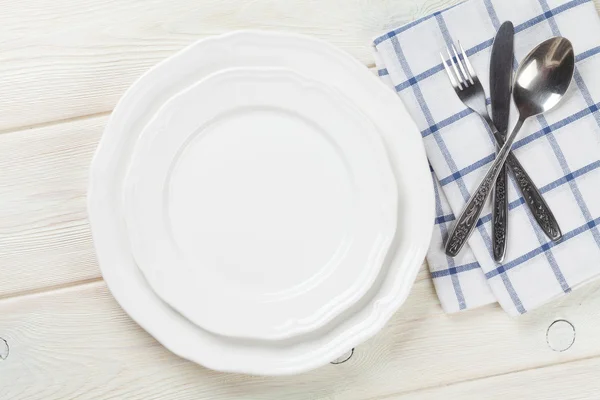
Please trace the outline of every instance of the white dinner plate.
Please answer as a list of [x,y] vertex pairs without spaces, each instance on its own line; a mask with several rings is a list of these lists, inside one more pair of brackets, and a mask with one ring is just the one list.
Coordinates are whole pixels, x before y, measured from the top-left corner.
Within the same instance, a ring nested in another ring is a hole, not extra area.
[[[397,95],[350,55],[323,41],[292,34],[240,31],[199,41],[154,67],[137,80],[124,95],[111,115],[91,166],[88,199],[88,211],[98,259],[103,276],[115,299],[136,322],[174,353],[215,370],[262,375],[281,375],[298,373],[322,366],[376,334],[406,299],[428,248],[434,220],[434,201],[432,181],[420,134]],[[143,128],[155,112],[172,96],[212,73],[228,68],[249,66],[288,68],[336,88],[368,116],[382,135],[398,185],[398,214],[396,235],[381,271],[372,287],[358,304],[340,315],[324,329],[304,336],[299,340],[268,342],[228,339],[199,328],[161,300],[150,287],[133,259],[122,209],[123,180],[130,163],[131,154]]]
[[355,303],[367,292],[380,270],[395,232],[397,216],[397,185],[383,144],[374,124],[346,99],[330,87],[286,69],[268,68],[236,68],[217,72],[171,98],[142,131],[134,152],[129,173],[125,180],[124,209],[134,258],[155,292],[166,302],[198,326],[223,336],[268,340],[286,339],[318,329]]

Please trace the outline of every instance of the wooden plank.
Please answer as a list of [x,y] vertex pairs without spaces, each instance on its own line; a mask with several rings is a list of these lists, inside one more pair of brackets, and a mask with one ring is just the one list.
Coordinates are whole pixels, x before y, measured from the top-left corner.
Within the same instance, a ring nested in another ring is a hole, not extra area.
[[[89,164],[108,118],[101,116],[0,135],[0,168],[3,172],[0,176],[0,197],[4,203],[0,210],[0,218],[3,222],[0,236],[0,299],[101,278],[87,218],[86,199]],[[424,269],[419,276],[418,280],[429,280],[428,274]]]
[[[370,51],[365,41],[377,30],[388,26],[383,16],[394,22],[425,14],[449,4],[448,0],[408,0],[373,4],[356,1],[346,2],[342,8],[335,2],[320,1],[318,10],[336,6],[337,11],[309,18],[318,6],[313,2],[290,0],[285,7],[263,0],[258,0],[241,8],[236,0],[196,2],[182,0],[150,6],[142,1],[88,1],[74,3],[64,0],[49,3],[30,0],[21,2],[18,8],[0,5],[0,32],[6,33],[0,43],[0,82],[4,89],[0,99],[4,111],[0,115],[0,129],[23,123],[31,125],[41,121],[110,109],[124,88],[146,67],[199,37],[241,27],[282,28],[290,24],[292,30],[314,34],[332,41],[369,63]],[[0,213],[3,223],[0,239],[0,298],[26,291],[66,284],[99,277],[85,215],[85,195],[88,164],[106,120],[103,116],[0,135],[1,166],[0,193],[3,203]],[[96,100],[111,98],[105,106],[97,107]],[[150,24],[150,20],[165,21],[163,25]],[[51,114],[68,108],[72,110],[59,115]],[[143,63],[143,69],[127,63]],[[80,106],[92,108],[71,112]],[[23,119],[18,123],[9,122],[12,118]],[[190,23],[196,18],[198,26]]]
[[[192,398],[226,398],[228,394],[250,398],[281,398],[289,386],[293,398],[306,398],[312,392],[323,398],[364,399],[374,396],[390,396],[433,386],[500,374],[593,356],[600,353],[596,339],[600,328],[592,325],[599,308],[594,298],[600,284],[581,289],[551,306],[517,320],[511,320],[499,309],[490,307],[456,316],[443,316],[426,270],[422,271],[407,304],[398,313],[389,327],[371,341],[357,349],[355,357],[347,364],[294,378],[274,380],[215,374],[173,357],[138,328],[121,311],[101,284],[0,300],[0,337],[7,339],[11,347],[10,358],[0,362],[0,389],[0,398],[23,398],[18,395],[33,390],[32,398],[69,398],[72,389],[74,398],[124,397],[129,389],[143,398],[152,398],[154,391],[168,398],[178,398],[179,391],[162,388],[168,383],[180,388]],[[7,206],[0,209],[5,228],[0,235],[0,289],[4,296],[98,278],[99,274],[85,216],[85,197],[88,164],[107,117],[98,117],[36,129],[0,135],[0,151],[7,156],[1,160],[4,173],[0,178],[0,193]],[[545,343],[545,330],[554,318],[568,317],[578,329],[577,345],[564,354],[553,353]],[[166,362],[169,368],[154,367],[155,358]],[[25,371],[37,371],[31,382],[24,378]],[[97,375],[89,384],[100,388],[86,386],[93,369]],[[12,384],[9,392],[2,384],[5,379]],[[133,353],[121,346],[134,348]],[[115,371],[124,371],[114,378]]]
[[89,164],[107,118],[99,117],[34,129],[0,135],[0,198],[2,202],[0,209],[0,298],[23,292],[100,277],[91,236],[87,221],[86,196]]
[[371,2],[352,0],[342,2],[331,0],[312,1],[288,0],[281,2],[270,0],[181,0],[149,2],[145,0],[86,0],[82,1],[60,0],[52,1],[24,0],[19,2],[1,2],[0,7],[0,110],[0,130],[4,130],[109,111],[129,85],[146,70],[156,63],[201,38],[238,29],[259,29],[296,32],[315,36],[336,44],[367,64],[373,64],[370,40],[383,30],[425,15],[462,0],[382,0]]
[[430,400],[449,399],[472,400],[497,400],[516,399],[539,400],[557,399],[566,400],[596,400],[600,398],[600,381],[597,374],[600,369],[600,358],[596,357],[591,359],[555,365],[548,367],[516,372],[484,379],[476,380],[403,395],[394,395],[376,400]]
[[[447,385],[583,359],[600,356],[600,325],[596,322],[600,316],[600,283],[581,289],[551,306],[517,319],[510,319],[501,309],[490,307],[454,316],[442,315],[429,280],[422,275],[407,303],[381,333],[356,349],[355,356],[347,363],[337,366],[330,365],[313,372],[294,377],[268,378],[215,373],[175,357],[151,338],[122,312],[101,282],[0,301],[0,335],[10,346],[9,356],[0,363],[0,399],[105,399],[112,398],[145,399],[327,399],[362,400],[380,397],[392,397],[442,385]],[[558,317],[569,319],[577,329],[577,340],[571,349],[562,353],[552,351],[547,345],[545,335],[548,325]],[[499,390],[501,386],[485,388],[490,391]]]
[[287,0],[283,2],[272,0],[179,0],[150,2],[143,0],[86,0],[74,2],[70,0],[43,1],[39,0],[22,0],[16,7],[14,2],[1,2],[0,7],[0,110],[0,131],[109,111],[128,86],[148,68],[198,39],[238,29],[259,29],[297,32],[322,38],[341,47],[367,65],[373,65],[370,42],[376,34],[460,2],[463,0],[383,0],[373,1],[351,0],[342,2],[333,0]]
[[[98,117],[0,135],[1,166],[0,185],[2,228],[0,235],[0,337],[6,339],[10,347],[9,357],[0,346],[0,399],[200,399],[204,398],[279,399],[319,399],[422,398],[483,398],[491,393],[541,399],[560,394],[563,398],[600,398],[592,372],[597,371],[600,352],[598,317],[598,284],[582,289],[552,305],[513,321],[495,306],[455,316],[443,316],[426,272],[422,272],[409,300],[383,332],[358,349],[350,362],[291,378],[268,379],[213,373],[173,356],[138,327],[119,309],[102,282],[93,282],[100,277],[86,220],[85,201],[88,165],[107,117]],[[348,1],[341,8],[338,2],[291,0],[284,5],[274,1],[258,0],[249,3],[238,0],[193,2],[189,0],[166,2],[119,1],[45,2],[27,0],[12,8],[8,3],[1,4],[0,79],[2,85],[0,130],[109,111],[123,91],[143,70],[200,37],[237,28],[290,30],[319,36],[341,46],[369,65],[372,61],[368,44],[372,35],[384,28],[459,1],[439,0],[416,0],[368,2]],[[565,353],[552,352],[545,342],[545,329],[555,318],[567,318],[577,327],[576,345]],[[63,287],[83,281],[92,283],[41,293],[46,288]],[[556,392],[542,385],[556,385]],[[532,379],[540,385],[526,386]]]

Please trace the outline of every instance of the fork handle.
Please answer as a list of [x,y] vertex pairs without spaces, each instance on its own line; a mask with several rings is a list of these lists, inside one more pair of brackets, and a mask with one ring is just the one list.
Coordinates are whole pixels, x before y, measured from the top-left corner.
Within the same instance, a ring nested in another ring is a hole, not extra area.
[[[516,182],[524,198],[525,202],[530,209],[535,219],[540,227],[549,238],[554,241],[558,241],[562,239],[562,233],[557,221],[551,210],[529,175],[518,160],[511,151],[506,159],[506,164],[516,179]],[[499,148],[504,144],[505,138],[490,121],[489,123]],[[499,192],[498,183],[505,176],[504,185],[504,199],[498,199],[505,202],[508,208],[506,192],[506,173],[501,171],[497,181],[495,194],[497,197]],[[494,220],[494,241],[498,235],[504,242],[504,247],[506,244],[506,222],[503,226],[504,230],[504,237],[500,226],[498,231],[496,231],[496,220]],[[494,210],[494,217],[496,216],[497,208],[496,198],[495,197]],[[494,242],[494,258],[498,261],[496,258],[496,242]],[[498,240],[498,245],[502,245],[502,240]]]
[[494,161],[483,179],[467,203],[463,211],[457,220],[455,225],[448,238],[445,249],[446,254],[451,257],[456,257],[460,252],[476,227],[482,211],[500,173],[503,168],[511,149],[511,147],[524,121],[520,118],[516,125],[497,155]]

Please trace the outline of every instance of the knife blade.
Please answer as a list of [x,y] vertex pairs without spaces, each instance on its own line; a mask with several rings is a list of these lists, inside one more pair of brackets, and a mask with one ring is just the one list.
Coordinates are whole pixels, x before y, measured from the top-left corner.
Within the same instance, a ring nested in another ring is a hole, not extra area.
[[501,25],[494,40],[492,49],[490,69],[490,86],[492,113],[492,119],[497,129],[505,136],[508,127],[512,85],[512,80],[514,56],[514,27],[511,21],[507,21]]
[[[504,138],[508,129],[512,84],[512,79],[514,52],[514,27],[511,21],[507,21],[502,24],[497,33],[493,43],[490,65],[490,89],[492,113],[492,120],[500,133]],[[505,166],[495,184],[493,207],[493,251],[494,259],[498,262],[502,262],[506,252],[508,221],[507,171]]]

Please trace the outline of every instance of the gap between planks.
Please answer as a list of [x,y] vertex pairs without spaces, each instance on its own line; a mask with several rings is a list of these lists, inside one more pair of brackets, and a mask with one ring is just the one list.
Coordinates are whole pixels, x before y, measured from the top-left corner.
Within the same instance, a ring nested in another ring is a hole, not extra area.
[[0,135],[13,133],[17,133],[34,129],[46,128],[63,124],[72,123],[86,120],[96,118],[108,116],[112,113],[113,109],[108,111],[105,111],[77,116],[64,119],[54,120],[29,125],[25,125],[17,127],[13,127],[5,129],[0,129]]
[[54,295],[70,291],[75,291],[83,289],[88,286],[91,287],[104,283],[103,277],[99,276],[98,277],[87,279],[70,282],[52,286],[48,286],[12,293],[5,295],[0,295],[0,303],[2,304],[21,300],[26,298],[50,295]]
[[[35,124],[27,125],[23,125],[4,129],[0,129],[0,135],[12,133],[16,133],[25,131],[35,129],[45,128],[62,124],[71,123],[85,120],[95,118],[109,116],[113,111],[113,109],[110,110],[76,116],[63,119],[51,120]],[[377,74],[376,66],[373,62],[369,64],[365,65],[372,73]],[[2,298],[0,296],[0,301]]]
[[595,355],[591,356],[576,359],[528,368],[518,369],[507,372],[482,376],[474,378],[459,380],[450,384],[444,384],[427,386],[417,389],[397,392],[371,398],[367,398],[363,400],[393,400],[400,397],[417,394],[425,391],[432,390],[444,387],[450,387],[483,380],[496,378],[513,375],[526,372],[545,369],[558,366],[564,366],[596,359],[600,359],[600,355]]
[[[585,356],[575,359],[564,361],[559,361],[543,365],[533,367],[516,369],[509,371],[497,373],[493,373],[473,378],[459,379],[449,384],[445,383],[428,385],[417,389],[389,393],[382,396],[368,397],[370,396],[361,397],[362,400],[391,400],[404,398],[404,396],[413,396],[423,392],[446,387],[452,387],[468,383],[501,377],[514,375],[531,371],[542,370],[557,366],[565,366],[592,360],[600,359],[600,355],[596,354],[597,355]],[[66,285],[53,291],[52,295],[73,291],[81,290],[86,284],[90,288],[104,286],[105,284],[103,280],[99,278],[97,279],[91,279],[84,282],[80,281],[75,285]],[[447,316],[441,312],[440,314],[429,315],[428,318],[435,318],[439,316]],[[41,293],[30,293],[26,296],[38,295]]]

